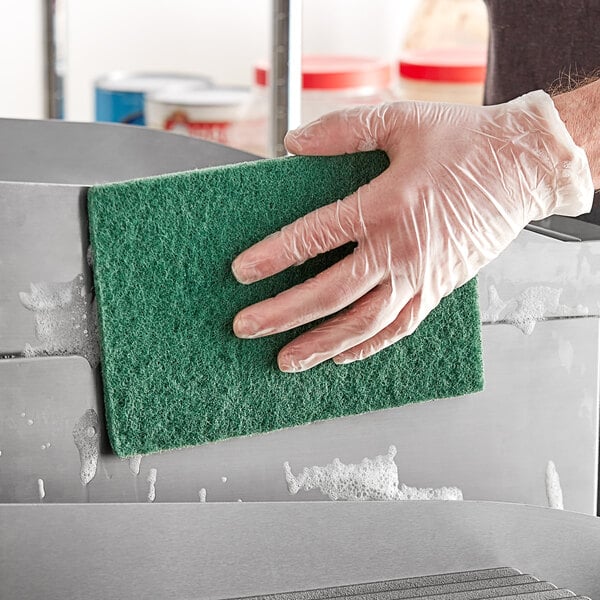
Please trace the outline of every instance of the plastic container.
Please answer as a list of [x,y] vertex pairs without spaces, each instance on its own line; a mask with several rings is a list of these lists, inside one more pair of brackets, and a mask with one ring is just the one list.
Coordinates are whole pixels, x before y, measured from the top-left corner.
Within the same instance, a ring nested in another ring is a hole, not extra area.
[[194,89],[182,87],[171,87],[146,97],[145,108],[148,125],[153,128],[166,130],[212,141],[231,146],[237,147],[230,134],[233,125],[243,118],[250,96],[249,90],[245,88],[226,88],[218,87]]
[[95,83],[95,121],[121,123],[139,125],[145,125],[144,106],[145,96],[171,86],[183,86],[199,88],[209,88],[213,84],[209,78],[201,76],[155,73],[141,73],[113,72],[98,79]]
[[[392,99],[391,81],[392,77],[390,65],[386,62],[374,58],[341,56],[304,56],[302,63],[301,123],[305,124],[330,111],[359,104],[376,104]],[[245,118],[235,130],[236,146],[265,157],[268,153],[268,120],[270,100],[268,83],[269,69],[265,63],[256,65],[254,72],[254,85],[250,102],[246,109]]]
[[404,40],[401,46],[403,51],[449,48],[478,48],[483,49],[487,47],[489,27],[487,9],[484,0],[421,0],[416,4],[416,8],[411,17]]
[[485,73],[489,24],[486,6],[484,0],[420,0],[416,5],[401,47],[398,68],[398,84],[395,90],[396,97],[401,100],[418,100],[478,104],[482,104]]
[[481,104],[483,100],[487,56],[485,50],[478,48],[448,48],[440,49],[416,50],[404,53],[398,64],[399,78],[397,96],[399,100],[416,100],[459,103],[466,104]]

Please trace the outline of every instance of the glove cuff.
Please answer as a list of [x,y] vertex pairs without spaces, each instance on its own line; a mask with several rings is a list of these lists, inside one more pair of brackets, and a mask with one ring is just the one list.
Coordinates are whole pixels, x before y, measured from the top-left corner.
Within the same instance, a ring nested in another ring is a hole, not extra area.
[[591,211],[594,191],[588,159],[584,149],[576,144],[570,134],[550,96],[542,90],[536,90],[509,102],[530,114],[539,130],[540,138],[539,154],[545,166],[541,169],[545,171],[539,179],[535,201],[536,206],[531,206],[534,214],[531,218],[535,220],[552,215],[577,216]]

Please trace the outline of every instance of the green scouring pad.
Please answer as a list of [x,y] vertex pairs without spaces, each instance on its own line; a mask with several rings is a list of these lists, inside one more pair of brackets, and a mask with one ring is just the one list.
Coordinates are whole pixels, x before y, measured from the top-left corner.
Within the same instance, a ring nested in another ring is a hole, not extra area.
[[476,280],[472,280],[443,300],[413,335],[366,360],[338,367],[330,361],[305,372],[293,374],[279,372],[275,357],[282,346],[310,326],[258,340],[237,339],[232,332],[232,320],[239,310],[309,278],[353,250],[347,246],[250,286],[237,283],[231,272],[231,261],[244,249],[304,214],[351,193],[387,168],[389,159],[379,151],[332,157],[295,157],[252,162],[94,187],[89,191],[88,206],[102,349],[102,365],[106,421],[112,447],[118,456],[149,453],[267,431],[429,399],[460,395],[483,389],[483,374]]

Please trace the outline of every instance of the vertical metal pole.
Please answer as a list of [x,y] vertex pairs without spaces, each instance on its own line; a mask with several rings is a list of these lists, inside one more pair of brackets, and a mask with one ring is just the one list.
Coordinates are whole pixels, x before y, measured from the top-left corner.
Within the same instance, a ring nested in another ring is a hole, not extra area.
[[284,137],[288,130],[298,127],[301,121],[301,101],[302,79],[301,63],[302,51],[302,0],[273,0],[272,55],[270,81],[271,114],[269,135],[270,141],[270,152],[272,156],[282,156],[286,154],[283,142]]
[[62,119],[64,115],[62,69],[59,54],[57,50],[58,43],[57,36],[58,24],[57,11],[57,3],[61,0],[42,0],[43,4],[44,32],[44,55],[45,95],[45,114],[46,118],[57,119]]

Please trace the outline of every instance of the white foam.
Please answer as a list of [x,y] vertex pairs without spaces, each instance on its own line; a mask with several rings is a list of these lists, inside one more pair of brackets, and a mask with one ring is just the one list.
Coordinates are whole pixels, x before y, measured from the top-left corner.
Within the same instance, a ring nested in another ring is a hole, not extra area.
[[443,487],[438,489],[409,487],[404,484],[399,485],[398,470],[394,461],[397,451],[395,446],[391,445],[386,455],[379,455],[373,459],[365,458],[358,464],[344,464],[337,458],[324,467],[316,466],[303,469],[298,476],[294,476],[288,462],[284,463],[285,476],[290,494],[295,494],[300,490],[318,489],[332,500],[349,500],[353,501],[430,499],[463,500],[461,489],[454,487]]
[[44,480],[40,478],[40,479],[37,480],[38,488],[38,493],[40,501],[44,499],[46,494],[44,484]]
[[227,478],[226,476],[222,476],[221,479],[222,483],[226,483],[227,482]]
[[24,307],[33,312],[36,338],[40,343],[35,346],[26,343],[23,354],[28,357],[48,355],[80,355],[87,359],[92,367],[98,366],[100,356],[97,326],[97,314],[95,302],[87,287],[82,273],[69,282],[48,282],[30,283],[30,293],[23,292],[19,293],[20,300]]
[[157,469],[152,467],[149,471],[147,478],[147,482],[149,485],[148,495],[147,498],[148,502],[154,502],[156,495],[156,489],[155,487],[157,479]]
[[27,422],[28,425],[31,426],[35,423],[34,422],[33,419],[28,419]]
[[136,454],[138,455],[134,455],[129,458],[129,468],[132,474],[136,475],[135,476],[139,475],[142,456],[141,454]]
[[548,506],[551,508],[563,510],[564,509],[562,488],[561,489],[560,479],[553,460],[549,460],[546,469],[546,491],[548,502]]
[[96,474],[99,452],[100,425],[97,413],[92,409],[88,409],[77,422],[72,432],[75,444],[79,452],[81,465],[80,476],[81,483],[85,486],[94,478]]
[[201,503],[205,503],[206,501],[206,490],[205,488],[201,488],[199,491],[199,500]]
[[399,488],[400,496],[398,499],[403,500],[442,500],[459,501],[463,500],[463,496],[462,492],[459,488],[455,487],[427,488],[419,488],[407,486],[405,484],[401,484]]
[[494,323],[500,320],[501,315],[507,305],[500,297],[495,285],[490,285],[488,291],[488,305],[486,311],[482,312],[481,319],[484,322]]
[[494,285],[490,285],[488,291],[488,309],[482,313],[482,321],[491,323],[500,322],[505,322],[513,325],[522,331],[525,335],[530,335],[534,330],[536,323],[547,318],[577,316],[589,314],[588,308],[581,305],[571,306],[561,304],[560,300],[563,290],[559,288],[552,288],[548,286],[531,286],[520,292],[515,298],[508,301],[503,301]]

